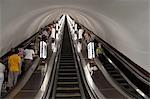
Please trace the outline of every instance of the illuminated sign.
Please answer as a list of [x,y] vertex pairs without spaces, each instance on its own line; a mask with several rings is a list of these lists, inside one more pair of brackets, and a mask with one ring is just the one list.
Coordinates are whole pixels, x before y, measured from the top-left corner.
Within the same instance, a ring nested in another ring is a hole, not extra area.
[[95,53],[94,46],[94,42],[90,42],[87,47],[88,47],[88,59],[92,59],[95,58]]

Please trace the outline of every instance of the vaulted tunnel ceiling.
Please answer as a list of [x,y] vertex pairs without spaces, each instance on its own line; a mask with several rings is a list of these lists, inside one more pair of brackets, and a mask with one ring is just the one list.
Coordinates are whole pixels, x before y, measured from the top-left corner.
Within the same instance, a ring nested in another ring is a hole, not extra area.
[[129,58],[142,67],[146,70],[150,72],[150,42],[149,15],[150,10],[149,9],[149,0],[1,0],[0,3],[0,56],[4,55],[11,48],[15,46],[29,37],[36,32],[39,28],[44,26],[53,21],[58,19],[61,15],[66,13],[70,15],[79,22],[85,26],[110,44]]

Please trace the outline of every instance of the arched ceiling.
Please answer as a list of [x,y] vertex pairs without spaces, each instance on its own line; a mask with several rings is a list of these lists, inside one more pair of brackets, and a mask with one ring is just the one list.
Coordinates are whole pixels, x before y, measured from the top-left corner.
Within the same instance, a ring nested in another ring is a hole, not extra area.
[[110,44],[146,70],[150,72],[150,44],[149,37],[150,39],[149,24],[149,0],[1,0],[0,3],[0,56],[4,55],[10,49],[29,37],[34,33],[41,27],[48,24],[48,23],[58,19],[61,15],[66,13],[70,15],[79,22],[98,35]]

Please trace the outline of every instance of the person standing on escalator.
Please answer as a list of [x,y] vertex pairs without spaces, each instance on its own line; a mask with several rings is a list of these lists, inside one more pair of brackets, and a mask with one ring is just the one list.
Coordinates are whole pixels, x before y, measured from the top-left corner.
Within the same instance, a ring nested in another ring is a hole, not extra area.
[[0,59],[0,98],[1,96],[1,92],[2,86],[4,79],[4,74],[5,66],[2,62],[2,59]]
[[19,50],[18,54],[21,58],[21,71],[22,71],[21,75],[25,72],[25,68],[24,59],[24,54],[25,56],[24,52],[24,48],[21,46],[22,47],[18,48],[18,52]]
[[80,38],[77,44],[77,49],[78,53],[81,53],[82,49],[82,42]]
[[101,43],[98,43],[98,47],[96,49],[96,55],[101,61],[103,58],[103,53],[104,53]]
[[12,53],[12,54],[8,59],[8,68],[9,72],[8,77],[8,87],[11,88],[17,83],[18,77],[20,73],[21,75],[21,58],[18,54],[18,50],[14,50]]
[[27,71],[30,67],[32,65],[33,57],[35,57],[35,53],[31,45],[30,44],[27,48],[27,49],[24,50],[25,54],[25,58],[24,56],[25,62],[25,71]]

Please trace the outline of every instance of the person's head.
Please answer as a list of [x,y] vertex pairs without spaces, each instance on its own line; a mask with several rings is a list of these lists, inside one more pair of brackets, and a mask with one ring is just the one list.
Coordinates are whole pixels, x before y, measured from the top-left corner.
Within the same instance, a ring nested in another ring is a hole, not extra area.
[[15,51],[15,54],[18,54],[19,52],[19,50],[17,48]]
[[11,54],[18,54],[19,52],[19,50],[17,49],[13,49],[11,52]]
[[15,48],[11,48],[10,52],[10,56],[11,55],[15,53]]
[[101,47],[101,43],[98,43],[98,47]]
[[11,48],[11,52],[14,52],[15,50],[15,48]]
[[22,50],[23,49],[25,48],[21,45],[20,47],[19,45],[18,51]]

